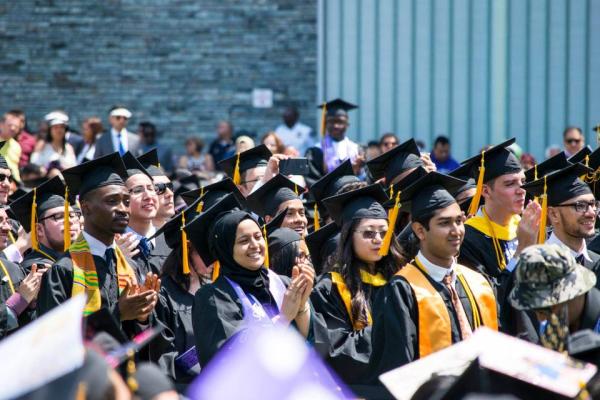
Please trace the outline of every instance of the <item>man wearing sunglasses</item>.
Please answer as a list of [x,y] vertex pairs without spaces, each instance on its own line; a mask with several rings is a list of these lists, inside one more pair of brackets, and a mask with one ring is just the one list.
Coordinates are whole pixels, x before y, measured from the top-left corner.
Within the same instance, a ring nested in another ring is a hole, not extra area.
[[582,149],[585,145],[585,138],[580,128],[576,127],[567,127],[563,133],[564,151],[567,157],[568,158],[574,155]]

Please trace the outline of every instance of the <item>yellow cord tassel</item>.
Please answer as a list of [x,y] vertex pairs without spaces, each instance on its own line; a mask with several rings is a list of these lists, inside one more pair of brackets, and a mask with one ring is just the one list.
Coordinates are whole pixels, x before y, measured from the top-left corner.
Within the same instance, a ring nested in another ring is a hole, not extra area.
[[538,236],[538,244],[543,244],[546,239],[546,229],[548,200],[547,191],[547,186],[546,177],[544,177],[544,186],[542,200],[542,206]]
[[35,187],[33,190],[33,201],[31,209],[30,233],[32,250],[33,249],[38,251],[39,247],[36,229],[37,217],[37,190]]
[[485,153],[485,149],[481,154],[481,166],[480,164],[479,172],[476,189],[476,193],[471,203],[468,212],[468,216],[472,216],[476,214],[479,208],[480,201],[482,192],[485,169],[485,159],[484,155]]
[[267,224],[263,225],[263,232],[265,243],[265,259],[264,264],[266,268],[270,268],[269,256],[268,245],[267,233],[266,229],[266,225]]
[[389,197],[391,200],[394,196],[394,190],[393,185],[390,185],[389,192]]
[[134,357],[134,351],[129,349],[128,354],[129,358],[127,362],[127,384],[131,392],[136,392],[139,387],[138,383],[134,376],[136,372],[136,367]]
[[213,263],[212,279],[213,283],[218,277],[220,273],[220,264],[218,260]]
[[294,191],[296,196],[299,196],[298,185],[296,184],[294,184]]
[[204,195],[204,188],[202,185],[200,188],[200,197],[201,199]]
[[186,275],[190,273],[189,260],[188,254],[187,235],[185,231],[184,227],[186,223],[185,218],[185,214],[186,213],[182,212],[182,224],[181,231],[182,253],[182,259],[183,273],[186,274]]
[[[582,175],[579,178],[585,182],[590,183],[594,180],[594,173],[590,174],[587,173]],[[584,165],[589,168],[589,155],[586,155],[585,158]]]
[[381,247],[379,251],[379,255],[384,256],[388,254],[389,250],[394,234],[394,230],[397,218],[399,213],[400,197],[401,191],[398,191],[396,195],[395,203],[393,208],[388,217],[388,229],[386,233]]
[[322,106],[321,123],[320,132],[322,137],[325,137],[326,133],[326,117],[327,109],[326,102],[324,102]]
[[[538,180],[538,176],[537,165],[536,163],[534,166],[534,181]],[[533,201],[537,203],[538,201],[537,195],[536,197],[535,195]]]
[[319,230],[320,228],[320,217],[317,204],[315,201],[314,208],[314,230],[315,232]]
[[241,184],[241,179],[240,172],[239,167],[240,169],[240,153],[237,154],[236,162],[233,175],[233,180],[234,184],[239,185]]
[[68,187],[65,187],[65,192],[64,209],[63,213],[64,221],[64,250],[62,251],[66,252],[70,248],[71,244],[71,239],[70,230],[71,224],[70,219],[69,200],[69,196]]
[[204,203],[203,201],[200,201],[197,206],[196,209],[196,211],[198,214],[202,212],[203,211],[203,207]]

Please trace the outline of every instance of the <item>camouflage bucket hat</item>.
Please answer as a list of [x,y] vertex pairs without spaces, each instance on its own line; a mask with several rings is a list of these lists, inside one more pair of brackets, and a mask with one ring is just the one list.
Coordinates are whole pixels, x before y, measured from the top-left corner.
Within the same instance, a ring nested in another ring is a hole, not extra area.
[[515,271],[514,286],[509,296],[510,303],[518,310],[529,310],[550,307],[573,299],[589,291],[596,283],[596,277],[594,273],[576,262],[569,249],[563,246],[542,244],[528,247],[521,254]]

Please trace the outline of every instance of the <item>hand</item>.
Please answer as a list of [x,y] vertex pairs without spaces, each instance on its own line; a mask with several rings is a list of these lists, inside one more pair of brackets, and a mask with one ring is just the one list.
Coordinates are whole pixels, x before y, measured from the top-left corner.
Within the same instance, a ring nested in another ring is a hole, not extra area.
[[140,291],[145,291],[150,290],[154,291],[158,293],[160,289],[160,282],[161,282],[158,276],[158,275],[148,272],[143,287],[138,287]]
[[30,272],[23,280],[20,284],[17,292],[29,303],[30,303],[37,298],[41,285],[41,281],[43,274],[47,271],[47,267],[45,266],[42,268],[37,269],[37,264],[33,264]]
[[524,209],[521,220],[518,225],[517,232],[518,245],[515,256],[519,255],[526,247],[536,244],[541,220],[541,206],[536,202],[531,201]]
[[358,175],[359,174],[361,169],[366,162],[366,160],[364,154],[361,154],[356,156],[356,157],[352,162],[352,166],[354,174]]
[[288,323],[295,319],[300,309],[302,296],[307,284],[306,277],[300,273],[300,269],[295,265],[292,270],[292,280],[285,292],[280,312],[281,319]]
[[261,180],[263,184],[267,182],[274,177],[279,174],[279,162],[282,160],[291,158],[289,156],[282,154],[273,154],[270,158],[264,175]]
[[128,232],[123,234],[116,234],[115,237],[116,244],[117,244],[123,253],[125,257],[132,258],[140,252],[140,249],[138,248],[139,240],[136,235],[132,232]]
[[136,320],[145,321],[156,304],[158,296],[156,292],[152,290],[144,290],[134,285],[128,280],[126,286],[123,290],[118,300],[121,321],[130,320]]
[[303,310],[307,303],[313,288],[315,276],[315,272],[313,267],[311,263],[307,262],[301,262],[298,260],[296,260],[296,265],[300,271],[300,275],[304,276],[307,282],[306,286],[304,290],[301,294],[301,298],[299,312]]
[[424,165],[423,166],[428,173],[432,172],[437,170],[436,166],[432,161],[430,157],[429,153],[421,153],[421,154],[420,158]]
[[15,241],[15,246],[16,244],[18,251],[23,255],[30,247],[31,249],[31,241],[30,234],[26,232],[22,226],[19,226],[18,233],[18,235]]

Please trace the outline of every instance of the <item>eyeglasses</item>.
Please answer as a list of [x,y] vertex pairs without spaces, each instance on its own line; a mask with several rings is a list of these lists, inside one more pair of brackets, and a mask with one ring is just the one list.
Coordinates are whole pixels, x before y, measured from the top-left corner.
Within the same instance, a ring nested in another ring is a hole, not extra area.
[[581,142],[581,139],[576,139],[572,138],[574,139],[566,139],[565,142],[569,144],[577,144]]
[[586,202],[582,201],[578,201],[578,202],[553,206],[556,207],[571,207],[578,213],[583,213],[587,212],[589,208],[596,211],[599,209],[600,205],[600,201],[592,201]]
[[[55,221],[56,222],[60,222],[64,221],[64,214],[63,212],[59,212],[45,217],[40,219],[39,218],[39,222],[49,219],[51,219]],[[80,218],[82,214],[79,212],[70,212],[69,215],[70,220],[74,220]]]
[[155,193],[155,186],[153,185],[149,185],[145,186],[139,185],[141,186],[136,186],[129,190],[129,193],[135,196],[140,195],[146,191],[149,193]]
[[240,184],[254,183],[257,182],[263,178],[258,178],[260,179],[250,180],[240,182]]
[[161,195],[165,193],[167,189],[171,191],[172,193],[174,190],[174,186],[172,182],[167,182],[169,183],[159,183],[155,184],[155,190],[158,195]]
[[390,141],[389,142],[385,142],[382,144],[386,147],[395,146],[398,144],[396,141]]
[[9,181],[11,175],[4,174],[0,174],[0,182]]
[[376,238],[378,234],[382,240],[385,236],[387,232],[387,230],[378,231],[372,230],[355,230],[354,232],[362,234],[362,238],[366,240],[372,240]]

